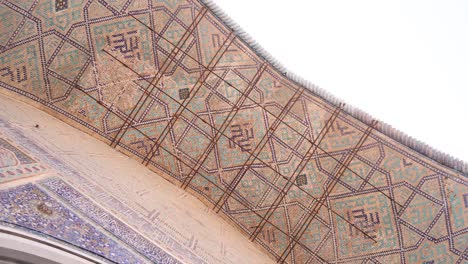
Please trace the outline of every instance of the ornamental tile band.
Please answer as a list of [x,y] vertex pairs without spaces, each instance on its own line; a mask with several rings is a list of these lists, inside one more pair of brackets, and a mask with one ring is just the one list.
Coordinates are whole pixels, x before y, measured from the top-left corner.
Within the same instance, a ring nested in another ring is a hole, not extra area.
[[29,156],[23,151],[13,145],[5,139],[1,137],[0,133],[0,183],[4,183],[9,181],[27,177],[29,177],[45,173],[49,170],[47,166],[36,161],[31,157]]

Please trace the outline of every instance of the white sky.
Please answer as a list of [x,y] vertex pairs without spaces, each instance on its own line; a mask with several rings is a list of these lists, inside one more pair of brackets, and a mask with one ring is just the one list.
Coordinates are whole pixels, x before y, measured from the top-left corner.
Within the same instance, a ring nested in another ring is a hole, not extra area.
[[259,43],[290,70],[330,92],[350,105],[356,106],[398,129],[440,150],[468,162],[468,0],[321,0],[292,0],[284,1],[262,0],[215,0],[218,5]]

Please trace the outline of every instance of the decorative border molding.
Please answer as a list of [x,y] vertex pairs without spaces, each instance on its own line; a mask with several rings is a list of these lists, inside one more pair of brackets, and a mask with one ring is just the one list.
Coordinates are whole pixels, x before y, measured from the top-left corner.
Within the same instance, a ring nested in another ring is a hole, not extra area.
[[128,225],[117,218],[106,210],[97,205],[74,188],[58,177],[50,177],[40,181],[39,184],[59,197],[74,209],[81,213],[108,232],[137,252],[143,256],[157,263],[176,264],[182,264],[180,261],[162,249],[157,245],[133,230]]

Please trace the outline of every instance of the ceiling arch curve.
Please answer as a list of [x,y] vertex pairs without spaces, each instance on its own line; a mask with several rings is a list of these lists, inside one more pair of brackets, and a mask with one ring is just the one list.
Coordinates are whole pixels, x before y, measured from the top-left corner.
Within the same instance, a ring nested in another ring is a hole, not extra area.
[[[28,2],[3,0],[0,7],[3,22],[0,43],[0,83],[3,93],[26,101],[125,154],[196,197],[236,227],[277,261],[290,263],[367,261],[378,263],[425,261],[424,250],[442,250],[445,254],[426,261],[461,260],[466,257],[465,221],[466,165],[426,149],[362,113],[349,108],[286,72],[247,37],[212,4],[191,0],[165,0],[93,1],[43,0]],[[34,160],[14,164],[6,153],[1,158],[6,167],[0,172],[7,181],[34,175],[45,177],[37,186],[31,183],[5,190],[4,199],[8,200],[12,192],[29,206],[34,205],[48,221],[58,221],[51,212],[61,207],[52,200],[58,197],[74,208],[69,214],[79,219],[96,197],[82,198],[62,176],[46,178],[47,165],[36,165]],[[91,231],[97,237],[109,235],[106,243],[113,243],[126,258],[177,262],[185,257],[176,250],[156,256],[147,249],[154,246],[144,235],[149,224],[142,224],[140,232],[131,234],[147,245],[118,236],[121,225],[141,223],[139,218],[120,222],[120,217],[113,219],[116,208],[97,212],[111,219],[111,224],[100,221],[100,217],[82,220],[97,222],[106,232]],[[192,237],[184,245],[192,249],[190,258],[208,262],[220,256],[196,252],[200,241]],[[157,211],[146,211],[146,222],[159,221]],[[225,245],[221,243],[221,260],[231,262],[225,253]],[[121,187],[122,195],[140,190]],[[15,146],[5,141],[2,146],[10,152]],[[27,193],[33,193],[37,199],[30,202]],[[110,207],[120,205],[116,198]],[[69,236],[68,230],[57,229]],[[87,249],[99,253],[94,246]],[[24,217],[21,209],[16,216]],[[87,231],[94,230],[90,222]]]

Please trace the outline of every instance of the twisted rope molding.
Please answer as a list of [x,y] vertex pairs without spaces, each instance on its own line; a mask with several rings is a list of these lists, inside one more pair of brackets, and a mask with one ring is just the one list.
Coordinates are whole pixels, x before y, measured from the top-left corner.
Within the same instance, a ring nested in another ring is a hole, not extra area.
[[[290,80],[306,88],[314,94],[336,107],[343,101],[331,93],[296,74],[289,70],[276,59],[245,31],[223,10],[212,0],[199,0],[206,6],[227,26],[244,42],[250,47],[259,55]],[[379,124],[376,128],[379,132],[419,153],[441,164],[460,172],[466,177],[468,177],[468,163],[451,155],[434,148],[419,140],[414,138],[384,122],[379,120]],[[357,107],[347,104],[344,106],[344,111],[353,117],[367,125],[371,125],[372,120],[378,120],[371,115]]]

